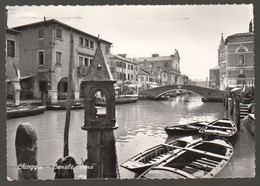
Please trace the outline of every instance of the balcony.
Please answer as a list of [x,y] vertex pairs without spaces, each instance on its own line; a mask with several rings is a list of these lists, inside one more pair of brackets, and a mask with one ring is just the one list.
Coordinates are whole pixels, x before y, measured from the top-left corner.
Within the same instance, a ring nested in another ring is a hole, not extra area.
[[85,66],[82,66],[78,67],[78,76],[81,77],[85,77],[87,74],[89,67]]

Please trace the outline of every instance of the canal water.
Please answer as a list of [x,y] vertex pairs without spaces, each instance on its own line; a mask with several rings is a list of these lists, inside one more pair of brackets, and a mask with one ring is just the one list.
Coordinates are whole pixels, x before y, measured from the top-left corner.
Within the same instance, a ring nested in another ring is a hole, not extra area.
[[[164,126],[171,125],[185,124],[196,121],[212,121],[224,117],[226,114],[222,103],[202,102],[201,97],[192,94],[173,97],[168,100],[161,101],[143,100],[139,100],[135,103],[120,105],[116,105],[116,118],[119,128],[114,131],[116,142],[116,152],[118,165],[140,152],[159,144],[173,140],[174,137],[168,137],[164,130]],[[32,124],[36,131],[38,136],[38,164],[44,167],[38,171],[39,179],[54,179],[53,166],[58,159],[62,157],[63,153],[63,136],[66,112],[63,110],[59,111],[46,111],[43,115],[7,120],[7,176],[13,179],[18,179],[15,151],[15,134],[18,125],[22,123],[28,123]],[[234,153],[229,163],[225,166],[223,170],[216,175],[217,178],[222,178],[255,177],[255,142],[252,138],[251,134],[242,126],[238,136],[237,142],[234,146]],[[83,160],[87,159],[87,152],[86,148],[87,140],[87,132],[80,129],[84,121],[84,110],[72,110],[71,115],[71,122],[69,138],[69,155],[75,158],[76,162],[80,164]],[[135,174],[119,166],[118,171],[121,179],[130,179],[135,177]],[[86,170],[81,167],[75,168],[75,179],[86,179]]]

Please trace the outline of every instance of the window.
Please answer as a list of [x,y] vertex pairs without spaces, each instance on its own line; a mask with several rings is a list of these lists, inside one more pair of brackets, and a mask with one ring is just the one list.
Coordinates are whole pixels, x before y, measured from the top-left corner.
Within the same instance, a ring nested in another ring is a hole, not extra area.
[[42,66],[43,64],[44,66],[44,51],[38,51],[38,65]]
[[7,56],[10,57],[15,57],[15,41],[9,40],[7,40]]
[[128,74],[128,80],[130,80],[130,74]]
[[93,50],[94,46],[94,42],[92,41],[90,41],[90,48],[92,48]]
[[89,62],[89,66],[92,64],[93,60],[94,59],[90,59]]
[[164,67],[167,68],[168,66],[168,62],[164,62]]
[[82,65],[86,66],[89,66],[89,58],[84,58],[84,64]]
[[61,65],[61,52],[56,51],[56,65]]
[[244,55],[239,55],[239,64],[244,64],[245,62]]
[[83,61],[85,59],[81,56],[79,56],[79,66],[82,66],[83,65]]
[[79,45],[83,46],[84,45],[84,41],[82,37],[79,37]]
[[109,46],[106,46],[106,53],[109,53]]
[[131,65],[131,70],[133,70],[133,65]]
[[245,81],[246,76],[243,74],[239,74],[237,77],[237,85],[246,84],[246,79]]
[[43,39],[44,37],[44,29],[39,29],[39,39]]
[[62,39],[62,30],[60,28],[56,28],[56,38],[61,39]]
[[63,92],[68,92],[68,82],[64,82],[63,87]]
[[89,40],[87,39],[85,39],[85,47],[89,47]]
[[245,49],[241,48],[237,51],[240,52],[246,52]]

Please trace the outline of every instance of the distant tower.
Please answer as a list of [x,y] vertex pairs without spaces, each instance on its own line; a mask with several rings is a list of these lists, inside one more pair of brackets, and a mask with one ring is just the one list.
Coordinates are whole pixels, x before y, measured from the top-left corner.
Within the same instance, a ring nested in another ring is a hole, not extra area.
[[218,66],[220,66],[220,63],[225,60],[225,41],[224,43],[223,33],[221,33],[221,37],[218,50]]

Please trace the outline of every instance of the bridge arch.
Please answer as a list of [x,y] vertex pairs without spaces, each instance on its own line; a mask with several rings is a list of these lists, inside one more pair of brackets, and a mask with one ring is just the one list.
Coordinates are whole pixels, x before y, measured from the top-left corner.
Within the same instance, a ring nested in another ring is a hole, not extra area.
[[186,90],[193,93],[198,95],[207,100],[207,98],[200,94],[190,90],[185,89],[181,88],[183,89],[174,88],[176,89],[173,89],[163,92],[160,94],[154,97],[154,99],[156,99],[165,94],[173,91],[174,90]]
[[203,98],[204,98],[204,101],[222,101],[223,97],[223,91],[215,89],[193,85],[165,85],[167,86],[163,86],[155,88],[144,90],[139,92],[139,96],[140,95],[146,96],[150,98],[155,99],[168,92],[170,92],[177,89],[177,90],[181,90],[180,89],[189,91],[199,95]]

